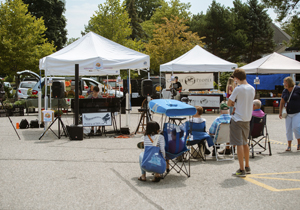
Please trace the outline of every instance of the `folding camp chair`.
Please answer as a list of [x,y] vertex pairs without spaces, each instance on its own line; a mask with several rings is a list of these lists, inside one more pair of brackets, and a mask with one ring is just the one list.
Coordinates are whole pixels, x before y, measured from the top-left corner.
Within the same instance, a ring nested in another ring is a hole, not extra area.
[[[182,172],[189,177],[190,177],[190,159],[189,150],[186,145],[187,138],[188,134],[188,122],[185,122],[185,123],[179,126],[174,124],[166,123],[165,122],[163,132],[166,144],[165,146],[166,154],[166,160],[169,161],[169,167],[170,167],[164,175],[164,177],[173,170],[174,170],[178,173]],[[172,131],[173,133],[175,129],[176,131],[176,140],[172,140]]]
[[206,149],[205,142],[207,141],[210,147],[211,146],[213,145],[213,142],[211,138],[206,132],[206,123],[205,121],[201,123],[199,123],[189,122],[189,132],[190,134],[188,139],[187,140],[187,146],[189,146],[190,152],[191,157],[195,158],[199,157],[203,160],[205,161],[206,159],[205,151]]
[[[213,140],[215,145],[214,148],[216,156],[216,160],[218,161],[229,160],[234,160],[234,150],[233,145],[226,144],[230,142],[230,124],[228,123],[220,123],[217,128],[216,133],[215,137],[214,135],[214,140]],[[220,155],[217,151],[217,147],[220,147],[221,145],[230,146],[232,151],[232,158],[225,158],[225,149],[223,155]],[[221,156],[224,158],[219,158]]]
[[[257,154],[261,154],[263,152],[267,150],[267,143],[268,145],[269,153],[270,157],[272,155],[271,151],[271,147],[268,133],[267,129],[266,120],[267,115],[265,113],[265,116],[261,118],[253,116],[250,122],[250,126],[249,139],[250,152],[252,153],[252,158],[254,158],[254,148],[256,145],[260,147],[262,150],[263,151],[258,151]],[[256,140],[254,139],[259,138]],[[264,139],[264,143],[263,141]]]

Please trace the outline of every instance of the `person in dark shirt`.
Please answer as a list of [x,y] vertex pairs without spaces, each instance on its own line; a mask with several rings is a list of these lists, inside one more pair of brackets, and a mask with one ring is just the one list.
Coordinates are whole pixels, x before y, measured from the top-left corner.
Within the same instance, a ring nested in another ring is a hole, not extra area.
[[[95,86],[93,89],[93,90],[92,94],[91,94],[87,97],[91,99],[102,98],[101,94],[100,96],[99,93],[100,90],[98,86]],[[101,136],[102,134],[101,130],[101,126],[99,126],[97,132],[97,134]],[[94,125],[93,127],[92,125],[90,134],[93,135],[94,133]]]
[[171,88],[175,89],[176,91],[176,95],[174,95],[174,98],[178,100],[180,100],[180,93],[182,89],[182,85],[181,84],[178,80],[178,78],[179,77],[175,76],[175,83],[171,84],[170,87]]
[[293,138],[293,132],[298,142],[297,149],[298,150],[300,150],[300,87],[295,85],[294,80],[290,77],[286,77],[284,80],[284,88],[285,88],[282,93],[282,96],[279,109],[279,118],[282,119],[282,111],[284,106],[286,107],[287,115],[285,122],[286,124],[286,133],[288,144],[286,151],[291,151],[291,145]]

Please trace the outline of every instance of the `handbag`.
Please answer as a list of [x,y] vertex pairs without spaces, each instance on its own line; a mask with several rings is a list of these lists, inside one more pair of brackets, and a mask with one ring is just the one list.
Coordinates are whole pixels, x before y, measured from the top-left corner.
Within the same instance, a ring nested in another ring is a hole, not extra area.
[[[286,118],[287,117],[287,113],[286,108],[287,105],[285,106],[283,107],[282,112],[282,118]],[[295,87],[295,85],[291,93],[287,102],[287,104],[288,104],[290,100],[292,94]]]
[[151,145],[153,146],[145,146],[144,154],[142,163],[141,167],[145,170],[149,172],[154,172],[159,174],[163,174],[165,172],[166,168],[166,162],[161,152],[159,147],[157,147],[157,144],[159,135],[156,135],[156,137],[154,141],[151,139],[150,135],[148,135],[149,138],[153,144]]

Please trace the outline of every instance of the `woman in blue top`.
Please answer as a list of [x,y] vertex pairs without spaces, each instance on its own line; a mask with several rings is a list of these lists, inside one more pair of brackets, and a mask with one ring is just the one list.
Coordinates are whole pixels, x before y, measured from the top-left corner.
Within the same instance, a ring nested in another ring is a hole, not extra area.
[[284,80],[284,91],[282,92],[282,96],[279,109],[279,118],[282,119],[282,110],[284,106],[286,107],[287,115],[285,122],[286,122],[286,134],[288,142],[288,146],[286,150],[287,151],[291,151],[291,145],[293,138],[293,132],[298,142],[297,149],[298,150],[300,150],[300,87],[295,85],[294,80],[290,77],[286,77]]

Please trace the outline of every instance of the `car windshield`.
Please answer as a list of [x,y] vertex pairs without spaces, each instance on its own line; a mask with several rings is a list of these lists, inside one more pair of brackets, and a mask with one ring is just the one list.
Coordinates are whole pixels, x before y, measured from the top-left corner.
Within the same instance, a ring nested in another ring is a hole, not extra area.
[[35,85],[35,83],[31,82],[33,83],[22,83],[20,84],[20,88],[33,88]]

